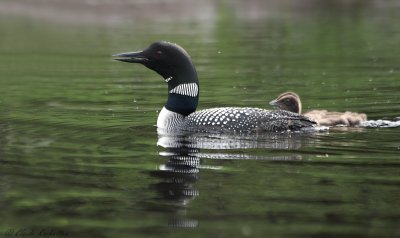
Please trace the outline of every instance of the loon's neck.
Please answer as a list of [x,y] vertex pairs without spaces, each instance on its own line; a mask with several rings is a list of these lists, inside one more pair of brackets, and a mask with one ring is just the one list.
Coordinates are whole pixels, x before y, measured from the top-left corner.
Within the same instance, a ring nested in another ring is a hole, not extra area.
[[192,113],[196,110],[198,104],[199,96],[199,84],[197,74],[193,65],[190,61],[186,63],[188,64],[182,66],[179,71],[164,76],[165,81],[168,83],[168,99],[165,105],[165,108],[173,112],[186,116]]

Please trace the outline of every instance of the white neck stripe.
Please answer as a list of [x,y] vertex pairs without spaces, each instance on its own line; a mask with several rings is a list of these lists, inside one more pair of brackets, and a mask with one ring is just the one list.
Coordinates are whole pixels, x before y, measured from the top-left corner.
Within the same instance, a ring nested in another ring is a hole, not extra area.
[[165,82],[167,82],[167,83],[173,79],[173,77],[171,76],[167,78],[166,77]]
[[193,97],[197,97],[198,95],[199,90],[197,84],[195,83],[188,83],[184,84],[181,84],[169,91],[169,93],[173,93],[188,96]]

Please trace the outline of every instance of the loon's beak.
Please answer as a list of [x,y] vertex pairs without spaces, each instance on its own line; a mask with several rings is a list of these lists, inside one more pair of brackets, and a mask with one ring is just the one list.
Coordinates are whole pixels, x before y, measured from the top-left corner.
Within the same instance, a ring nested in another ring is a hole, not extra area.
[[277,106],[277,100],[273,100],[269,102],[269,105],[276,106]]
[[113,59],[115,60],[131,63],[144,63],[149,61],[149,59],[144,55],[143,51],[140,51],[136,52],[128,52],[111,55],[114,57],[117,57]]

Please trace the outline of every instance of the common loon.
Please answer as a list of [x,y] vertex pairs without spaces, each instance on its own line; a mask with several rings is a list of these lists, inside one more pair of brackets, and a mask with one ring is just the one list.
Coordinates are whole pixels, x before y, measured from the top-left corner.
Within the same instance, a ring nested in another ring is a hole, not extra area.
[[[338,125],[353,126],[358,126],[363,124],[367,119],[366,114],[362,113],[356,113],[347,111],[345,112],[338,112],[323,110],[313,110],[302,114],[305,116],[317,122],[321,126],[334,126]],[[274,100],[271,101],[270,104],[279,108],[280,109],[289,111],[301,114],[302,106],[301,101],[299,95],[293,92],[285,92],[280,95]]]
[[199,96],[199,84],[197,73],[189,55],[184,49],[176,44],[162,41],[153,43],[143,51],[122,53],[113,55],[115,60],[131,63],[139,63],[156,72],[164,78],[168,85],[168,98],[166,103],[159,114],[157,124],[159,131],[166,132],[184,131],[208,133],[244,133],[249,134],[267,132],[298,131],[305,129],[310,129],[314,127],[316,123],[308,118],[296,113],[280,110],[272,111],[258,108],[226,107],[222,107],[202,110],[195,112],[198,104]]

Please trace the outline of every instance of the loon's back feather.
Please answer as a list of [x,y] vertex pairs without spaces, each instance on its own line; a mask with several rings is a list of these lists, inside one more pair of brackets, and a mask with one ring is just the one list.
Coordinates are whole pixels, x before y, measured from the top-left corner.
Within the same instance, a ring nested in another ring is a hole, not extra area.
[[212,132],[217,133],[224,133],[228,132],[239,133],[253,133],[291,131],[298,131],[304,128],[309,128],[315,126],[316,123],[304,116],[294,113],[280,110],[278,111],[273,111],[257,108],[233,107],[221,107],[197,111],[187,116],[183,125],[182,129],[188,131],[203,132],[208,133]]

